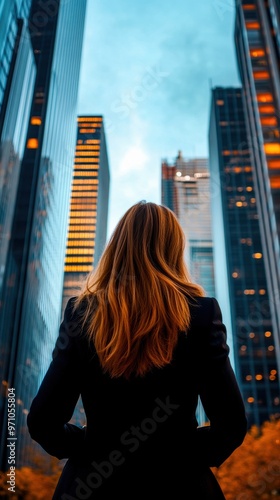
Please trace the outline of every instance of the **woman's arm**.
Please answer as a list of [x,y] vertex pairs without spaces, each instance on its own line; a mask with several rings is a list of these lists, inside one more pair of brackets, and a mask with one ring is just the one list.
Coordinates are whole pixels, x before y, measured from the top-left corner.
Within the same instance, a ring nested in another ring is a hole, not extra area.
[[222,316],[218,302],[213,297],[212,302],[212,314],[211,325],[206,343],[202,350],[201,374],[199,391],[202,404],[210,423],[210,426],[200,427],[197,430],[197,442],[199,454],[201,459],[206,460],[208,466],[213,467],[217,467],[223,463],[244,440],[247,430],[247,421],[243,399],[233,370],[228,356],[229,352],[229,348],[226,342],[226,328],[222,321]]
[[77,319],[72,314],[73,299],[70,299],[66,305],[63,321],[60,326],[59,335],[52,356],[52,361],[36,395],[32,402],[29,413],[27,417],[27,424],[30,435],[32,439],[39,443],[46,452],[60,459],[67,458],[72,454],[79,450],[83,443],[85,435],[85,429],[68,423],[72,416],[81,391],[81,382],[82,368],[77,347],[76,338],[79,333],[79,329]]

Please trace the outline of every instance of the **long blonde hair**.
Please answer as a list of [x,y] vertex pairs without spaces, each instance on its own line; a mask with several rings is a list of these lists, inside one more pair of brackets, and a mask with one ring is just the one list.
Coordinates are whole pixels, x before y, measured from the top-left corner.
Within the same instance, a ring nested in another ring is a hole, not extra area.
[[163,367],[171,362],[179,331],[187,331],[190,324],[190,312],[188,300],[205,294],[202,287],[192,282],[184,261],[184,248],[185,244],[184,233],[174,212],[164,206],[150,202],[140,201],[127,210],[117,225],[94,271],[88,275],[84,286],[76,300],[75,307],[85,301],[84,323],[89,341],[93,342],[103,370],[113,377],[143,376],[154,367],[158,368]]

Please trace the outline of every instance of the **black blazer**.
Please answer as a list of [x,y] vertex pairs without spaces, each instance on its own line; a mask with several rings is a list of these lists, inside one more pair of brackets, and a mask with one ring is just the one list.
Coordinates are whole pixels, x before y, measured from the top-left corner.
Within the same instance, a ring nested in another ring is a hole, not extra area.
[[[210,468],[220,466],[243,441],[247,431],[247,422],[244,405],[228,355],[229,348],[226,342],[226,329],[223,323],[217,299],[204,297],[191,306],[191,326],[187,334],[180,333],[172,363],[162,369],[155,369],[143,378],[134,378],[128,382],[124,378],[112,379],[102,372],[94,347],[89,345],[81,326],[82,308],[73,313],[73,297],[67,304],[50,366],[32,403],[27,419],[27,424],[31,437],[42,446],[47,453],[61,459],[68,458],[57,486],[53,499],[107,499],[120,494],[123,499],[138,498],[153,494],[158,497],[187,498],[187,492],[192,492],[191,500],[224,499],[223,494]],[[87,422],[86,428],[80,428],[69,423],[80,394],[84,405]],[[211,425],[198,428],[195,416],[199,396]]]

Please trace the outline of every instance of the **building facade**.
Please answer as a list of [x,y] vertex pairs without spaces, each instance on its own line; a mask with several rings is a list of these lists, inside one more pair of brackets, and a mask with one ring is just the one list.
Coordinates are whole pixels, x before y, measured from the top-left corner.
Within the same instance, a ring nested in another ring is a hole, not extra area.
[[[17,466],[32,462],[37,445],[30,439],[26,429],[26,417],[28,409],[49,364],[61,317],[61,301],[63,288],[64,264],[68,214],[76,136],[76,113],[81,56],[86,6],[86,0],[74,0],[46,2],[33,0],[28,21],[28,31],[31,42],[36,72],[30,114],[27,108],[28,125],[18,180],[6,258],[2,270],[1,306],[0,311],[0,338],[2,359],[1,376],[2,386],[15,388],[17,401],[16,414],[16,431],[18,439],[17,454]],[[7,467],[6,458],[7,406],[4,391],[1,397],[1,465],[3,470]]]
[[161,194],[162,203],[175,212],[183,228],[186,237],[185,258],[190,273],[193,280],[203,286],[207,295],[215,296],[214,277],[213,254],[211,219],[210,212],[210,184],[208,164],[208,160],[204,158],[185,160],[180,151],[174,163],[162,162],[162,196]]
[[64,282],[62,314],[69,298],[77,294],[87,274],[92,271],[98,261],[106,243],[107,233],[108,210],[110,178],[108,158],[103,118],[102,116],[78,116],[77,137],[72,186],[65,260],[64,273]]
[[279,51],[280,29],[279,21],[280,9],[279,1],[273,0],[243,0],[236,3],[235,43],[239,70],[244,92],[245,117],[251,160],[253,167],[253,176],[255,193],[259,218],[263,252],[263,257],[267,278],[267,285],[269,290],[270,306],[275,336],[275,346],[278,362],[278,372],[280,368],[280,116],[279,112],[280,106],[280,58]]
[[245,402],[249,425],[259,425],[273,415],[280,416],[279,377],[276,358],[275,339],[271,315],[269,292],[265,269],[259,217],[253,171],[254,167],[248,145],[243,99],[243,92],[241,88],[217,88],[212,89],[212,94],[209,133],[209,164],[210,168],[214,253],[216,293],[224,315],[224,321],[231,333],[232,352],[235,370]]

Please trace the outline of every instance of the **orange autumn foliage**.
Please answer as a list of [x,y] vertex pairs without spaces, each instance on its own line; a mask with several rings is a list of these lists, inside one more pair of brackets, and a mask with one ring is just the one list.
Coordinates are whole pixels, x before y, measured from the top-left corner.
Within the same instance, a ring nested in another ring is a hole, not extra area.
[[217,469],[212,469],[219,482],[227,500],[280,500],[280,420],[272,420],[266,422],[259,428],[253,426],[248,432],[242,445]]

